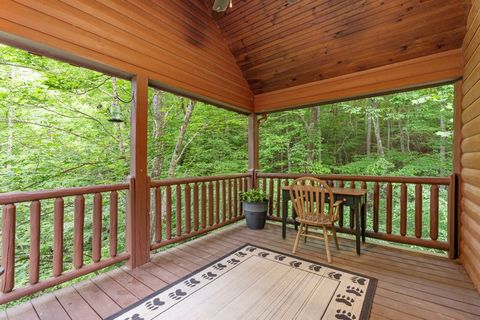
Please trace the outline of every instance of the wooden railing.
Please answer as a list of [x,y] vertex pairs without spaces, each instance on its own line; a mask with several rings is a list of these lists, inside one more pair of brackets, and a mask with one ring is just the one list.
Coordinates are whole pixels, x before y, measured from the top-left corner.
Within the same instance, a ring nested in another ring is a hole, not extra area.
[[163,246],[181,241],[191,237],[197,236],[218,228],[235,222],[244,218],[239,193],[247,189],[251,181],[251,174],[236,174],[220,176],[166,179],[150,182],[151,212],[151,226],[153,230],[153,235],[151,243],[151,250],[157,249]]
[[[281,188],[289,184],[295,179],[302,176],[309,175],[328,181],[332,186],[350,188],[360,188],[368,190],[367,199],[367,222],[366,233],[368,237],[389,241],[449,251],[449,257],[455,257],[455,237],[454,233],[456,216],[455,211],[455,175],[448,177],[386,177],[364,176],[324,175],[260,173],[256,174],[257,185],[265,191],[270,196],[269,219],[280,221],[282,209]],[[351,212],[345,213],[342,207],[340,214],[338,231],[348,233],[354,233],[354,218]],[[440,228],[440,221],[448,222]]]
[[[129,189],[129,184],[110,185],[73,188],[57,190],[26,192],[17,192],[0,194],[0,206],[3,206],[2,233],[2,253],[1,264],[5,271],[2,277],[0,289],[0,304],[2,304],[109,266],[129,258],[129,254],[125,252],[118,253],[119,193]],[[28,284],[17,284],[15,277],[15,272],[28,264]],[[18,243],[16,237],[23,236],[16,233],[20,224],[26,224],[29,234],[30,243]],[[53,219],[53,242],[44,244],[44,233],[48,232],[44,228],[52,225]],[[64,232],[65,223],[73,223],[73,240],[70,235]],[[24,247],[29,245],[29,250],[23,258],[16,252],[20,246]],[[103,215],[104,196],[110,210],[108,216]],[[102,228],[103,217],[108,218],[108,228]],[[86,234],[89,248],[88,253],[85,249],[85,238]],[[108,245],[102,246],[104,238],[108,238]],[[45,253],[44,246],[51,248],[51,252]],[[64,253],[70,251],[72,256],[66,257]],[[29,261],[21,264],[16,265],[16,261]],[[86,214],[86,208],[91,207],[92,211]],[[102,254],[102,248],[105,253],[106,258]],[[120,230],[123,236],[125,230]],[[45,270],[45,265],[50,270]]]

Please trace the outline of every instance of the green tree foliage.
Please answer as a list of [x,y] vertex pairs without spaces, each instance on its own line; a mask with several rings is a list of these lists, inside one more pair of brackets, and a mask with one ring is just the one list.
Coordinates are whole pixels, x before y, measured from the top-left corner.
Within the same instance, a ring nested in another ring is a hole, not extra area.
[[[121,183],[129,173],[130,161],[130,110],[132,95],[130,82],[32,54],[10,47],[0,45],[0,192],[20,191]],[[260,153],[262,172],[309,172],[327,174],[332,173],[370,175],[448,175],[451,170],[452,145],[452,85],[397,94],[272,114],[261,124]],[[180,129],[185,122],[189,99],[150,89],[148,129],[148,168],[151,175],[156,163],[158,179],[166,177],[175,147],[179,145],[179,156],[173,175],[178,177],[247,172],[247,120],[245,116],[197,102],[192,110],[183,138],[179,144]],[[29,204],[17,205],[16,273],[18,285],[25,284],[28,280],[29,220]],[[53,220],[53,201],[42,201],[41,238],[41,277],[51,276]],[[65,261],[71,261],[73,237],[73,199],[65,198]],[[91,214],[93,198],[86,197],[85,241],[85,263],[91,262]],[[109,215],[103,214],[103,257],[108,255]],[[124,230],[125,194],[119,194],[119,230]],[[119,107],[123,123],[109,121],[114,106]],[[123,249],[125,232],[119,232],[119,252]],[[104,212],[108,212],[109,199],[106,195],[103,200]],[[445,236],[445,218],[440,232]],[[71,263],[66,262],[65,269],[71,269]]]
[[[266,122],[260,126],[260,156],[262,172],[302,172],[365,175],[418,176],[444,176],[450,174],[452,166],[453,103],[453,85],[445,86],[352,101],[330,105],[271,114]],[[379,149],[379,143],[375,140],[374,125],[368,126],[368,121],[373,121],[378,118],[379,132],[383,148],[383,156]],[[316,122],[311,120],[315,113],[320,113]],[[308,159],[309,152],[313,155],[313,161]],[[370,130],[370,149],[367,145]],[[374,103],[379,107],[373,108]]]

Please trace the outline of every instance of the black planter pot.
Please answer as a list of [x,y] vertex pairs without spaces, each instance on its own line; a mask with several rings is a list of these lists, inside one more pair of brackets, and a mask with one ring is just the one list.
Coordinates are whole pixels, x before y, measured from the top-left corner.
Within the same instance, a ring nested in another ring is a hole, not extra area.
[[243,208],[246,221],[248,228],[257,230],[259,229],[263,229],[265,225],[267,215],[268,207],[268,201],[258,202],[247,202],[243,201]]

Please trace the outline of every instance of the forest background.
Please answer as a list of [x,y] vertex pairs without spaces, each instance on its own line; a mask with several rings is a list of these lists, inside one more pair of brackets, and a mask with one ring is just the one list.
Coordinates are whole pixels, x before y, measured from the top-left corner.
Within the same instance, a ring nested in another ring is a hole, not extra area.
[[[130,167],[130,107],[132,98],[131,85],[129,81],[77,67],[0,44],[0,192],[24,191],[118,183],[124,182]],[[452,169],[453,85],[437,87],[377,97],[275,113],[261,119],[260,132],[260,166],[262,172],[406,176],[449,176]],[[203,176],[247,172],[247,116],[151,88],[149,93],[148,144],[148,169],[152,180],[170,177]],[[17,280],[20,284],[28,282],[29,211],[26,205],[17,207],[17,255],[16,266]],[[42,204],[42,246],[41,251],[43,276],[49,276],[51,262],[52,204]],[[73,208],[66,203],[65,222],[65,260],[73,255],[68,245],[73,239]],[[446,239],[447,226],[447,190],[440,190],[440,240]],[[88,247],[91,243],[87,230],[91,225],[86,221],[86,262],[88,262]],[[394,228],[398,228],[399,203],[395,203]],[[423,230],[428,233],[429,219],[425,214]],[[414,190],[409,188],[409,201],[414,203]],[[413,214],[414,205],[409,205],[409,217]],[[104,214],[105,226],[108,226],[108,216]],[[125,245],[123,239],[119,238],[119,246]],[[92,201],[87,199],[87,210]],[[119,222],[125,224],[120,215]]]

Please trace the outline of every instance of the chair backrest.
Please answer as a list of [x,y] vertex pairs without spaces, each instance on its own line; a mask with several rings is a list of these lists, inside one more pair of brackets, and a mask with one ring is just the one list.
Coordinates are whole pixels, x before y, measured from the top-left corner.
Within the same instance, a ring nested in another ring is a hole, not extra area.
[[[306,218],[319,221],[327,219],[331,221],[333,218],[333,210],[334,197],[331,189],[327,182],[313,177],[302,177],[293,181],[293,182],[290,186],[290,197],[297,215],[302,219],[306,219]],[[328,202],[326,202],[326,198],[328,195]]]

